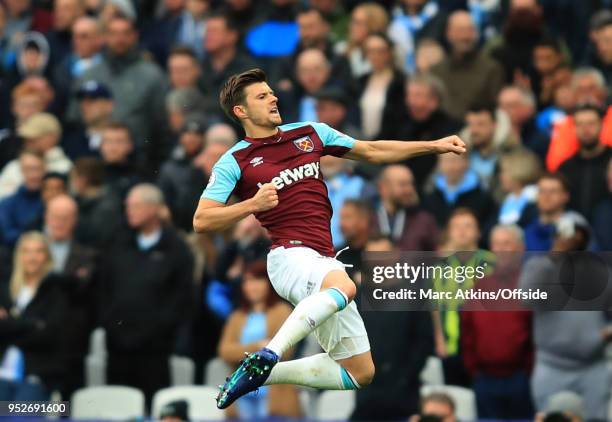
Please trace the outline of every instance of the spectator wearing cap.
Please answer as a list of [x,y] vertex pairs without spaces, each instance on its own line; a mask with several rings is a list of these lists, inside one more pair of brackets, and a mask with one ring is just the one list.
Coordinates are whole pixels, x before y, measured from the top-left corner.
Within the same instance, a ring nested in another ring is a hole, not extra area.
[[53,264],[53,271],[64,276],[63,286],[68,304],[66,312],[66,323],[61,333],[63,353],[66,370],[63,377],[62,390],[62,395],[69,397],[77,389],[85,385],[84,369],[86,364],[84,360],[89,348],[89,338],[94,326],[92,279],[94,268],[94,250],[78,243],[74,237],[75,230],[78,219],[78,206],[75,200],[66,194],[62,194],[49,201],[46,207],[44,218],[44,232],[48,242]]
[[109,384],[129,385],[138,388],[144,393],[149,405],[154,393],[170,384],[169,358],[174,349],[178,327],[190,318],[191,299],[193,295],[193,258],[186,244],[174,229],[162,224],[162,212],[165,205],[162,192],[156,186],[149,184],[138,184],[131,189],[125,201],[126,216],[130,231],[115,234],[113,242],[101,256],[96,278],[98,285],[96,297],[98,301],[99,321],[105,330],[108,355],[107,378]]
[[[18,128],[18,134],[23,140],[24,147],[38,152],[43,155],[47,170],[66,173],[70,170],[72,163],[66,156],[63,151],[58,145],[62,132],[58,120],[52,115],[48,113],[39,113],[30,117],[23,125]],[[5,166],[0,174],[0,198],[7,196],[16,190],[23,180],[23,175],[18,160],[13,160]]]
[[83,83],[77,92],[76,97],[79,101],[79,105],[82,118],[82,123],[71,125],[62,143],[65,151],[70,158],[74,160],[84,156],[99,156],[99,152],[102,139],[103,128],[112,122],[112,116],[114,105],[112,94],[107,86],[96,81],[91,80]]
[[[571,83],[574,99],[574,104],[591,104],[606,110],[603,118],[600,136],[600,142],[612,147],[612,106],[606,106],[608,93],[604,76],[598,69],[585,67],[587,68],[579,68],[574,71]],[[573,115],[570,114],[555,124],[546,158],[546,167],[548,171],[555,172],[563,162],[575,154],[579,148],[579,143]]]
[[[384,120],[381,135],[382,139],[402,139],[407,140],[436,139],[456,133],[462,128],[462,122],[454,119],[442,109],[442,103],[446,93],[444,84],[440,79],[430,74],[416,75],[408,79],[403,92],[404,96],[404,102],[401,108],[403,114],[395,121]],[[437,155],[425,155],[427,156],[416,157],[404,163],[413,171],[417,187],[420,191],[435,168],[437,161]]]
[[45,76],[49,70],[50,56],[50,48],[47,40],[42,33],[34,31],[24,33],[18,43],[18,47],[14,61],[8,66],[6,66],[6,73],[4,81],[7,86],[12,87],[16,85],[24,79],[33,75]]
[[[604,351],[612,336],[606,309],[612,298],[612,290],[605,280],[609,277],[607,268],[593,265],[593,261],[583,261],[588,255],[584,253],[590,241],[591,231],[586,220],[578,214],[562,216],[556,223],[552,251],[556,253],[536,255],[527,260],[521,273],[519,287],[524,291],[528,289],[541,289],[548,294],[547,301],[530,301],[530,306],[533,311],[533,336],[535,347],[535,365],[531,380],[532,394],[537,411],[545,411],[550,397],[561,391],[572,391],[584,399],[585,420],[606,420],[612,381]],[[568,276],[564,270],[568,262],[566,256],[572,252],[574,273]],[[598,296],[582,299],[587,291],[593,292],[593,287],[598,289]],[[571,296],[565,287],[564,283],[575,283]],[[604,288],[588,285],[594,281],[604,281]]]
[[606,181],[608,190],[605,198],[603,198],[595,208],[593,215],[593,230],[598,244],[603,251],[612,251],[612,223],[610,220],[610,215],[612,215],[612,159],[610,159],[607,168]]
[[382,129],[382,122],[386,120],[391,121],[397,121],[403,104],[403,97],[402,93],[405,79],[403,73],[396,67],[394,57],[394,46],[392,40],[382,33],[369,35],[364,42],[364,50],[366,58],[372,66],[372,71],[358,79],[357,86],[357,96],[359,100],[360,119],[364,139],[380,139],[379,135]]
[[[163,139],[165,122],[164,115],[164,99],[167,88],[166,78],[158,66],[144,59],[138,47],[138,31],[134,21],[124,16],[113,16],[107,24],[105,33],[106,47],[102,54],[102,61],[85,72],[75,83],[75,92],[85,81],[94,80],[108,87],[113,94],[114,102],[113,119],[126,123],[133,135],[136,158],[141,164],[145,163],[154,165],[159,162],[156,150]],[[80,120],[77,101],[73,101],[68,114],[72,122]]]
[[105,126],[102,132],[102,140],[100,146],[100,153],[102,162],[104,166],[104,182],[113,193],[119,197],[124,198],[130,188],[144,179],[143,171],[140,166],[131,159],[134,147],[134,145],[129,128],[124,124],[116,122],[112,122]]
[[189,415],[189,406],[187,401],[183,400],[177,400],[166,404],[161,408],[159,417],[161,422],[188,422],[189,420],[188,413]]
[[40,192],[45,171],[45,163],[41,154],[37,152],[29,150],[24,150],[19,156],[17,162],[20,168],[20,173],[22,176],[22,181],[16,192],[6,197],[0,201],[0,235],[2,243],[12,248],[21,234],[23,232],[30,227],[41,217],[43,210],[43,205]]
[[565,176],[570,186],[570,198],[569,207],[590,218],[596,205],[607,196],[606,176],[608,164],[612,156],[612,148],[600,142],[603,120],[603,114],[600,108],[586,104],[576,108],[573,113],[574,122],[576,127],[576,133],[579,144],[579,150],[559,167],[559,171]]
[[202,150],[206,141],[205,134],[207,128],[203,119],[196,115],[187,117],[184,123],[179,136],[179,145],[175,150],[171,158],[162,165],[157,182],[163,193],[172,216],[173,221],[176,226],[188,232],[192,231],[192,219],[195,208],[190,207],[185,210],[185,205],[193,203],[193,184],[199,185],[202,181],[201,171],[194,164],[194,160]]
[[104,184],[104,165],[97,159],[90,157],[84,157],[75,161],[75,165],[70,176],[70,185],[74,193],[79,209],[79,217],[75,235],[78,241],[84,245],[99,249],[108,243],[116,231],[121,227],[122,219],[122,210],[121,199]]
[[477,48],[478,32],[471,16],[467,11],[456,11],[449,16],[446,28],[446,37],[450,47],[450,55],[431,69],[432,73],[443,81],[446,87],[448,95],[446,105],[446,111],[454,118],[462,120],[467,109],[477,101],[483,103],[493,104],[504,82],[504,70],[497,62]]

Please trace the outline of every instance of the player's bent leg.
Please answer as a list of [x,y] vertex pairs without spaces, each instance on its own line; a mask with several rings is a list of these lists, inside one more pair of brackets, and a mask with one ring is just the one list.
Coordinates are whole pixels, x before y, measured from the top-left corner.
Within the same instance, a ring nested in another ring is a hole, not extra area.
[[343,367],[352,377],[358,384],[358,388],[362,388],[370,384],[375,374],[375,366],[372,359],[371,352],[369,351],[344,359],[338,360],[337,363]]
[[339,290],[347,297],[349,302],[353,300],[355,296],[356,292],[356,286],[354,282],[350,278],[346,272],[342,270],[331,270],[324,278],[320,290],[323,291],[327,289],[334,288]]

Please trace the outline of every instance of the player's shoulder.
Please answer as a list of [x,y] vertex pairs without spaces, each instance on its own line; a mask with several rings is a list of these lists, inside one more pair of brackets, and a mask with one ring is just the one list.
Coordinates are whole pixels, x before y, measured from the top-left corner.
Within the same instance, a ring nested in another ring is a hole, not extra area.
[[221,156],[217,162],[217,164],[224,163],[232,163],[236,161],[235,153],[244,149],[248,148],[251,144],[250,142],[244,140],[240,140],[224,153]]
[[312,127],[315,131],[328,130],[329,126],[327,124],[323,123],[308,121],[302,122],[297,122],[285,124],[279,127],[283,132],[291,131],[291,130],[303,128],[308,127]]

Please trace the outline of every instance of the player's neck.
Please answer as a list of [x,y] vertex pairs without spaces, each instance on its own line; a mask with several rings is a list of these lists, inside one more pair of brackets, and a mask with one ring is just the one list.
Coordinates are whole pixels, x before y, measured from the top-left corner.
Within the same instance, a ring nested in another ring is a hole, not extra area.
[[278,127],[251,126],[249,127],[245,127],[245,133],[247,137],[252,138],[265,138],[275,136],[278,132]]

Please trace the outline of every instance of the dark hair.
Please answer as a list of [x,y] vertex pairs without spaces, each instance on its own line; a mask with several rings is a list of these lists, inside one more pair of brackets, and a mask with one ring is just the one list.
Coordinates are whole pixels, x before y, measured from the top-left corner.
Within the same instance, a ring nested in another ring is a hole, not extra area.
[[193,60],[197,62],[198,60],[197,56],[193,49],[191,47],[184,45],[180,45],[173,47],[170,52],[169,57],[174,56],[187,56],[191,58]]
[[231,31],[240,33],[241,29],[239,25],[236,21],[230,14],[226,13],[222,10],[216,10],[208,15],[208,20],[217,18],[219,19],[223,19],[225,23],[226,28]]
[[452,219],[459,216],[465,216],[463,215],[471,216],[476,222],[478,227],[479,225],[480,227],[480,222],[478,217],[473,209],[468,207],[459,207],[455,209],[454,209],[449,216],[447,221],[447,225],[449,224]]
[[382,39],[385,43],[391,52],[393,52],[395,44],[394,43],[392,39],[386,34],[382,32],[374,32],[367,35],[366,40],[369,38],[373,37],[377,37]]
[[75,174],[85,178],[89,186],[98,187],[103,185],[104,181],[104,167],[101,161],[95,158],[91,157],[84,157],[76,160],[73,167]]
[[590,111],[594,112],[601,118],[605,117],[605,113],[603,109],[595,104],[591,102],[586,102],[584,103],[578,104],[574,109],[572,113],[573,116],[575,117],[577,113],[578,113],[586,111]]
[[[256,260],[246,265],[243,274],[243,282],[249,276],[260,279],[265,279],[269,285],[270,282],[267,270],[267,266],[265,261],[261,260]],[[271,286],[266,300],[266,308],[269,308],[279,302],[280,298]],[[241,289],[239,299],[240,307],[243,311],[247,312],[251,309]]]
[[481,103],[476,103],[472,105],[468,109],[467,113],[488,113],[491,117],[494,122],[496,119],[496,110],[495,106],[491,104]]
[[344,201],[343,206],[352,206],[354,207],[360,212],[367,215],[369,217],[372,211],[372,209],[371,205],[367,202],[363,200],[357,199],[348,199]]
[[538,180],[538,182],[542,180],[555,180],[561,185],[563,190],[567,193],[569,193],[570,189],[570,185],[568,180],[567,179],[563,174],[558,172],[553,172],[555,173],[546,173],[541,176]]
[[44,181],[51,179],[59,179],[65,184],[67,184],[68,180],[68,178],[66,174],[58,172],[53,171],[49,171],[51,172],[48,172],[44,175],[43,180]]
[[118,12],[111,16],[106,25],[106,29],[107,31],[111,23],[112,22],[116,20],[121,20],[129,23],[132,30],[133,31],[137,32],[138,30],[135,20],[124,13],[120,12]]
[[267,82],[267,77],[263,70],[256,68],[231,76],[224,84],[219,95],[219,100],[222,107],[227,116],[237,123],[241,123],[234,113],[233,108],[237,105],[244,105],[246,98],[245,90],[247,86],[257,83]]
[[558,40],[552,37],[548,36],[544,36],[535,44],[534,49],[539,47],[544,48],[549,48],[555,51],[556,53],[561,54],[562,50],[561,45]]
[[545,415],[543,422],[571,422],[572,418],[568,417],[568,416],[561,412],[553,412]]
[[321,10],[311,6],[302,6],[304,7],[300,7],[297,13],[298,16],[304,14],[306,14],[314,12],[318,14],[322,20],[328,23],[328,24],[332,22],[330,22],[330,17],[329,17],[321,11]]

